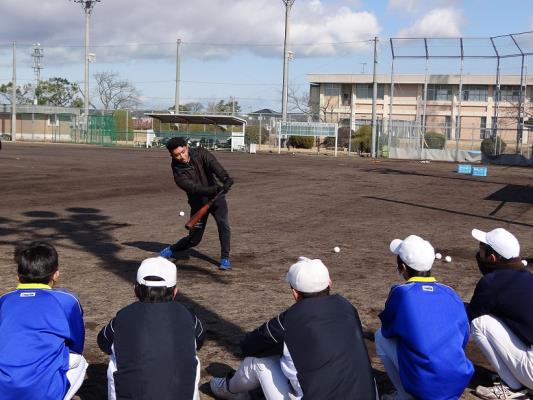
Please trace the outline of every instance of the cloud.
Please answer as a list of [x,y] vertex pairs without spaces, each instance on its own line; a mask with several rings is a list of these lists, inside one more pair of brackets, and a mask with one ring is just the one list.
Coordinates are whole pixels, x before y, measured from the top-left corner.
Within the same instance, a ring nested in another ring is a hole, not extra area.
[[456,4],[462,2],[459,0],[389,0],[388,7],[389,11],[398,12],[412,14],[418,14],[425,13],[432,9],[438,8],[449,7]]
[[457,37],[461,36],[460,26],[463,21],[463,17],[462,13],[455,9],[451,8],[438,8],[430,11],[419,19],[411,26],[400,30],[396,36],[399,37]]
[[[222,58],[244,53],[250,53],[266,57],[280,57],[283,44],[285,7],[282,2],[269,0],[199,0],[178,3],[174,0],[153,0],[143,5],[127,0],[103,0],[95,4],[91,22],[91,34],[92,52],[96,53],[99,62],[157,58],[174,58],[176,51],[176,38],[183,40],[182,54],[197,58]],[[297,0],[292,7],[290,42],[297,57],[333,55],[343,52],[348,48],[357,50],[362,46],[360,42],[371,38],[381,31],[376,17],[371,12],[355,11],[356,1]],[[80,4],[68,1],[50,0],[0,0],[4,23],[0,24],[0,36],[6,40],[30,45],[38,41],[45,49],[45,55],[53,53],[59,56],[53,62],[67,61],[60,54],[75,53],[77,60],[83,51],[84,35],[84,13]],[[341,45],[323,44],[334,42],[354,42]]]

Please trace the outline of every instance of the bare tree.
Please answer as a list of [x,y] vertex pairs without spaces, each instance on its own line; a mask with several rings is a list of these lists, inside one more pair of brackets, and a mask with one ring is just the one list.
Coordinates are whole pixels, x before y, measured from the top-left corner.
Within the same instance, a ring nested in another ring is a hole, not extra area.
[[203,110],[204,107],[203,104],[202,104],[198,102],[190,102],[185,104],[186,109],[191,112],[196,113],[197,113]]
[[293,87],[288,87],[288,101],[290,106],[292,110],[295,110],[307,115],[311,115],[312,111],[310,105],[310,100],[308,91],[302,94],[297,90]]
[[140,104],[139,93],[132,83],[126,80],[121,79],[118,73],[106,71],[94,74],[96,85],[97,94],[99,99],[102,104],[104,109],[115,110],[121,108],[135,108]]

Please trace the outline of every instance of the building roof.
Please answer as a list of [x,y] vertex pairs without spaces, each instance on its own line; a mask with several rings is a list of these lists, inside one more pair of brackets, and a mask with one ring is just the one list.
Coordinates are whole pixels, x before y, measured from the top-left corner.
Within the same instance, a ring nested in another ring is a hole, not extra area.
[[232,115],[217,115],[195,114],[181,114],[159,113],[146,113],[147,116],[158,119],[163,123],[175,123],[198,124],[225,125],[241,126],[246,124],[246,120],[242,118]]
[[[308,79],[311,84],[333,83],[344,84],[364,83],[371,84],[373,81],[373,74],[346,74],[324,73],[312,73],[308,75]],[[462,78],[463,85],[475,84],[486,85],[496,85],[496,75],[475,75],[465,74]],[[461,78],[460,74],[453,74],[449,75],[443,74],[433,74],[428,76],[427,82],[430,84],[452,84],[459,85]],[[423,84],[425,80],[425,74],[394,74],[394,84]],[[520,75],[500,75],[500,85],[520,85]],[[381,84],[391,84],[391,74],[377,74],[376,81]],[[533,84],[533,77],[528,77],[527,82],[528,86]]]
[[264,108],[266,109],[261,109],[250,113],[247,115],[259,115],[274,116],[278,117],[281,116],[281,113],[273,110],[272,109]]

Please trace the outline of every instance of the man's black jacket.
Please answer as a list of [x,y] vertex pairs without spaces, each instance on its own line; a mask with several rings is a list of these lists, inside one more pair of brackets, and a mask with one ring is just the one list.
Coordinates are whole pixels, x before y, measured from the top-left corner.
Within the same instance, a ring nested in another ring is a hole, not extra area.
[[193,207],[197,207],[205,204],[221,189],[217,183],[216,178],[223,183],[232,178],[217,160],[212,153],[202,147],[197,148],[189,148],[190,161],[186,164],[181,163],[173,159],[171,165],[175,182],[177,186],[184,190],[187,194],[189,204]]

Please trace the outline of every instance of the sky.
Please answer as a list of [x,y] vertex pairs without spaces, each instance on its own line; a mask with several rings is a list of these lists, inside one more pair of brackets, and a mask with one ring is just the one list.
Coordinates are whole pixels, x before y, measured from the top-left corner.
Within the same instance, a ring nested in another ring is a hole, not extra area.
[[[173,106],[176,80],[176,40],[180,38],[180,103],[199,102],[205,105],[232,97],[238,101],[244,113],[264,108],[281,110],[285,5],[282,0],[202,0],[188,1],[166,0],[102,0],[95,3],[91,18],[90,40],[94,61],[90,65],[92,95],[94,90],[93,73],[114,72],[135,86],[141,96],[143,109],[163,110]],[[373,38],[378,37],[377,73],[390,74],[391,66],[390,38],[480,38],[469,40],[468,52],[492,52],[485,38],[533,30],[533,0],[295,0],[290,13],[289,50],[294,54],[289,64],[289,86],[294,93],[303,94],[309,91],[308,73],[371,73],[373,64]],[[12,81],[13,41],[16,45],[17,85],[35,81],[31,51],[33,43],[39,43],[44,52],[42,63],[41,80],[59,76],[84,85],[84,10],[78,0],[0,0],[0,84]],[[424,73],[425,63],[423,59],[396,59],[395,73]],[[464,73],[495,73],[495,60],[465,60]],[[433,60],[428,68],[430,72],[458,73],[459,60]],[[432,52],[458,53],[458,40],[446,40],[428,41]],[[420,42],[395,41],[397,52],[408,55],[420,52]],[[516,59],[502,63],[502,73],[519,74],[520,69]],[[533,51],[533,40],[521,35],[526,47]],[[510,48],[509,39],[501,39],[501,48]]]

